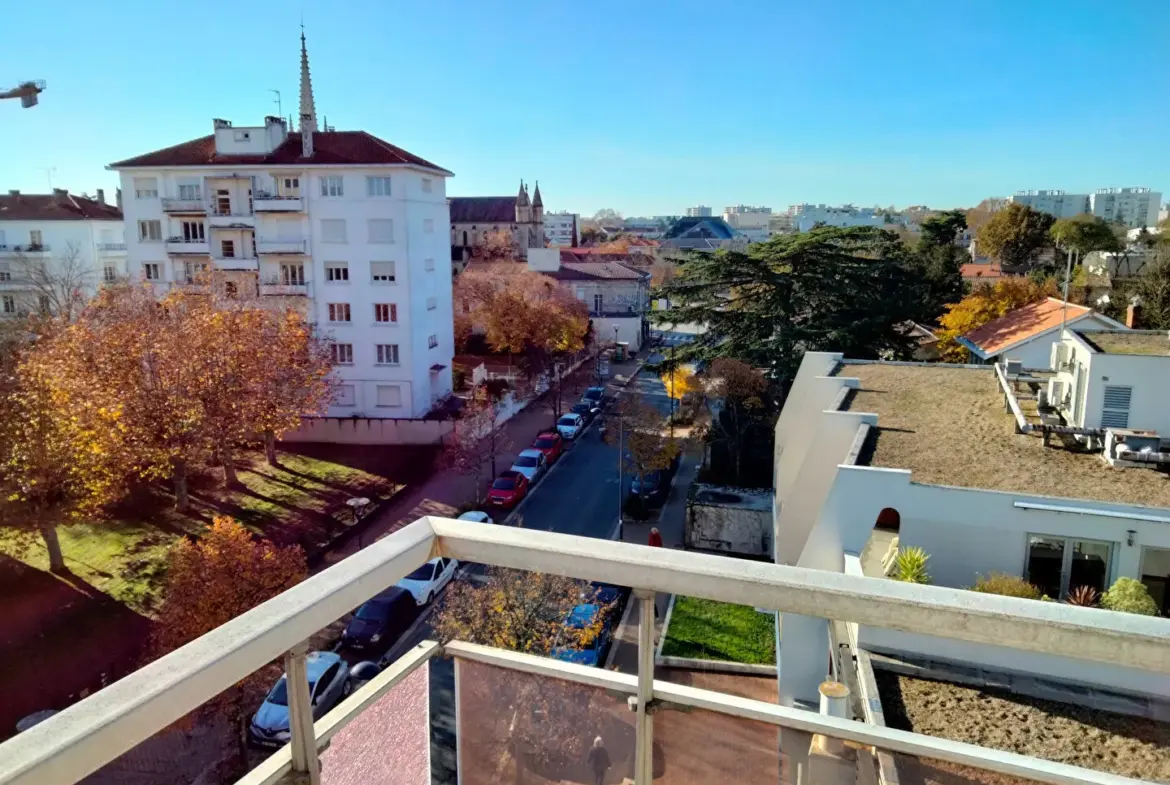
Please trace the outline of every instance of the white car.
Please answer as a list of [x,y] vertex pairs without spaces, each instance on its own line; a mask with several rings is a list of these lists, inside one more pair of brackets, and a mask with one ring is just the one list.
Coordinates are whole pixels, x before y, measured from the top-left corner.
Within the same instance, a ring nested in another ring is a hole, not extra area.
[[493,523],[492,518],[486,512],[478,511],[468,511],[458,516],[457,520],[481,523]]
[[580,415],[571,413],[563,415],[557,422],[556,427],[558,432],[566,441],[570,441],[574,439],[583,427],[584,423]]
[[544,473],[547,469],[547,460],[543,452],[538,449],[529,448],[521,451],[513,463],[510,469],[525,475],[531,484],[536,482]]
[[396,586],[409,592],[414,598],[418,606],[424,606],[430,603],[442,588],[452,579],[458,565],[457,560],[450,558],[435,558],[420,567],[398,582]]

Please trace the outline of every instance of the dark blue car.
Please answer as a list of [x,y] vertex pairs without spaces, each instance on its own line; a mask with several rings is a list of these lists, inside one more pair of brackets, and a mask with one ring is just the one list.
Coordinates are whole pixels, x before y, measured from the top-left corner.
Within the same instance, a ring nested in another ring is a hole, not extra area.
[[402,588],[394,587],[374,597],[358,608],[342,635],[342,644],[351,650],[386,649],[393,645],[411,625],[418,615],[418,606],[410,592]]
[[599,666],[610,642],[611,632],[604,607],[595,603],[585,603],[576,606],[569,614],[564,625],[566,630],[578,631],[600,626],[596,634],[585,644],[574,644],[560,646],[553,650],[552,657],[561,661],[590,666]]

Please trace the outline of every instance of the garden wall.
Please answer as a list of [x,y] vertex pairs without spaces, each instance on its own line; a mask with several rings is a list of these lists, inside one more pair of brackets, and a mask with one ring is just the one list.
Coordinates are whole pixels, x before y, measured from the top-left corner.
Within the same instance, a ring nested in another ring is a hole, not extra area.
[[296,443],[316,442],[325,443],[367,445],[440,445],[445,436],[454,430],[454,422],[450,420],[433,420],[381,418],[323,417],[303,420],[300,429],[284,436],[284,441]]

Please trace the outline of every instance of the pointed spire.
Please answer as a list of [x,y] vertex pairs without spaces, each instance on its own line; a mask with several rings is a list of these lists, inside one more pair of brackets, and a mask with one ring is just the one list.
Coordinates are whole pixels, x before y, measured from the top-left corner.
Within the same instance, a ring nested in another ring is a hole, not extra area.
[[532,205],[535,207],[543,207],[543,203],[539,189],[539,183],[540,182],[536,181],[534,193],[532,201]]
[[311,81],[304,29],[302,24],[301,41],[300,92],[300,130],[303,134],[307,129],[313,132],[317,131],[317,123]]
[[524,207],[528,206],[530,204],[527,190],[522,179],[521,179],[520,190],[517,197],[517,206]]

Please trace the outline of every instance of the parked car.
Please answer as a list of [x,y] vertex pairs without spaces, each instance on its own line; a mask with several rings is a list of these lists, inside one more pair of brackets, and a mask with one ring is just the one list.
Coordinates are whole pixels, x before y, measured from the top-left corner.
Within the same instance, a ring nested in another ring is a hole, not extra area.
[[565,630],[579,631],[597,627],[596,634],[589,637],[586,642],[567,643],[554,649],[551,657],[562,661],[591,666],[599,666],[608,648],[612,633],[606,608],[596,603],[583,603],[575,607],[569,614],[564,624]]
[[559,434],[554,431],[540,433],[534,441],[532,447],[539,450],[544,453],[547,463],[550,464],[555,463],[563,453],[564,449],[564,441]]
[[668,468],[648,471],[640,478],[635,474],[631,484],[631,494],[640,497],[649,502],[659,502],[664,500],[669,490],[670,479],[677,470],[679,460],[676,455]]
[[489,523],[494,522],[488,513],[481,511],[468,511],[458,516],[457,520],[484,523]]
[[508,470],[500,473],[487,494],[487,504],[507,508],[514,507],[526,496],[529,484],[527,477],[520,472]]
[[[306,668],[311,699],[312,719],[319,719],[351,692],[348,668],[340,656],[333,652],[313,651],[306,656]],[[256,744],[269,747],[282,747],[290,741],[287,673],[271,689],[249,724],[249,739]]]
[[602,411],[597,405],[589,401],[582,400],[571,407],[570,412],[580,415],[584,423],[588,424]]
[[599,408],[603,408],[609,403],[609,397],[605,395],[604,387],[594,386],[586,389],[581,399]]
[[411,593],[404,588],[392,587],[374,597],[359,607],[343,632],[342,645],[351,650],[360,651],[373,648],[389,648],[409,627],[418,616],[417,605]]
[[510,468],[525,475],[531,484],[536,482],[547,471],[547,464],[544,453],[540,449],[529,448],[520,452]]
[[567,413],[558,420],[556,426],[557,431],[565,441],[572,441],[583,428],[584,424],[580,415],[573,413]]
[[458,565],[457,561],[452,558],[441,557],[430,560],[399,581],[395,586],[410,593],[418,606],[424,606],[430,603],[433,599],[452,579]]
[[378,664],[370,661],[361,661],[352,666],[349,670],[349,678],[351,690],[355,692],[382,672]]

